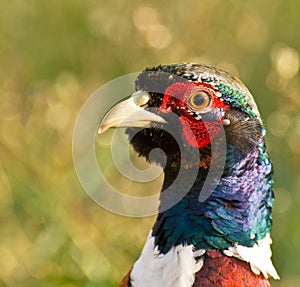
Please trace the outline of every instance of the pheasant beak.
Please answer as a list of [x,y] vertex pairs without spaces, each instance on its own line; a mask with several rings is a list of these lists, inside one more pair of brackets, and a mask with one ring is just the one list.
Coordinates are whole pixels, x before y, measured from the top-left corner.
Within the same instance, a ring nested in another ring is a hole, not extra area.
[[138,127],[147,128],[151,127],[151,123],[166,123],[166,121],[161,117],[151,112],[145,110],[151,97],[149,93],[141,91],[136,91],[138,92],[133,93],[131,97],[119,103],[109,110],[102,120],[99,127],[98,132],[99,134],[103,133],[110,128],[125,127]]

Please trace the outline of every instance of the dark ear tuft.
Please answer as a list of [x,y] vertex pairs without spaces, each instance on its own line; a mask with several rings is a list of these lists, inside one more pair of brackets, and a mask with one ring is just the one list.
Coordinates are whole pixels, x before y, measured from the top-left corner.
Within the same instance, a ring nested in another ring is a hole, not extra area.
[[257,119],[251,118],[246,114],[241,111],[234,109],[228,110],[225,115],[225,118],[229,120],[230,124],[224,127],[226,135],[226,139],[228,144],[232,144],[235,148],[241,151],[246,153],[252,150],[256,146],[257,146],[262,136],[262,132],[263,128],[261,122]]
[[151,93],[164,94],[166,88],[176,82],[183,81],[187,81],[187,80],[180,77],[174,75],[172,78],[172,71],[166,71],[158,70],[154,68],[150,69],[148,69],[139,74],[139,75],[136,80],[135,84],[136,86],[136,90],[143,90]]

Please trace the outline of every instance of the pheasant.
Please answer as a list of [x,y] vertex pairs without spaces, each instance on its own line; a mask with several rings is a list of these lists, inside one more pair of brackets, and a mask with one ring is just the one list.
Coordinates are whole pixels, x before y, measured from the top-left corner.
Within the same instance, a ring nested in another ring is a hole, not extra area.
[[[272,165],[266,150],[264,137],[266,132],[253,97],[241,81],[226,72],[211,66],[190,63],[161,65],[146,69],[138,75],[135,85],[137,90],[130,97],[115,106],[106,114],[99,127],[100,134],[111,127],[125,127],[131,144],[136,152],[148,160],[150,151],[156,148],[162,149],[167,157],[164,162],[159,156],[150,159],[164,166],[164,179],[160,196],[160,203],[156,222],[150,232],[140,256],[119,286],[126,287],[176,287],[211,287],[270,286],[268,278],[280,279],[271,261],[271,236],[273,195]],[[214,161],[220,159],[222,143],[225,148],[223,168],[219,178],[210,193],[203,195],[203,189]],[[181,195],[177,201],[166,209],[170,196],[163,195],[173,184],[181,169],[187,170],[197,167],[195,179],[189,188],[187,183],[190,179],[185,177],[173,188],[172,193]],[[199,157],[195,157],[193,152],[198,152]]]

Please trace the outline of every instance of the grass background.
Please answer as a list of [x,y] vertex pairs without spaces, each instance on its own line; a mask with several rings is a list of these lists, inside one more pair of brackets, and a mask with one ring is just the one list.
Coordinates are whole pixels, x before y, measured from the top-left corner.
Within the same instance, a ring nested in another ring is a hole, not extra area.
[[[138,256],[155,217],[139,219],[127,218],[110,213],[97,205],[87,196],[77,179],[72,160],[72,134],[75,121],[82,106],[94,90],[108,81],[125,74],[142,70],[147,65],[188,61],[193,61],[217,65],[240,77],[254,94],[267,127],[269,152],[274,163],[277,201],[274,210],[273,247],[275,264],[282,278],[280,282],[272,282],[273,286],[295,287],[300,285],[300,230],[299,217],[300,195],[300,115],[299,38],[300,16],[300,2],[295,0],[235,1],[208,0],[196,1],[141,1],[67,0],[61,1],[27,0],[0,1],[0,225],[0,286],[65,286],[116,286]],[[115,184],[124,185],[124,179],[114,176]]]

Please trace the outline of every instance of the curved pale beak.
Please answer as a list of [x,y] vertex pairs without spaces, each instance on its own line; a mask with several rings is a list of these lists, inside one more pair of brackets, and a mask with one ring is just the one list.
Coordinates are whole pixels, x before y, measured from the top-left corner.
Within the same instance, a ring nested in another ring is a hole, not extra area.
[[161,117],[149,111],[146,111],[145,108],[151,98],[148,92],[138,91],[133,93],[131,97],[119,103],[110,109],[101,122],[98,131],[99,134],[103,133],[110,128],[125,127],[136,127],[149,128],[151,125],[151,123],[166,123],[166,121]]

